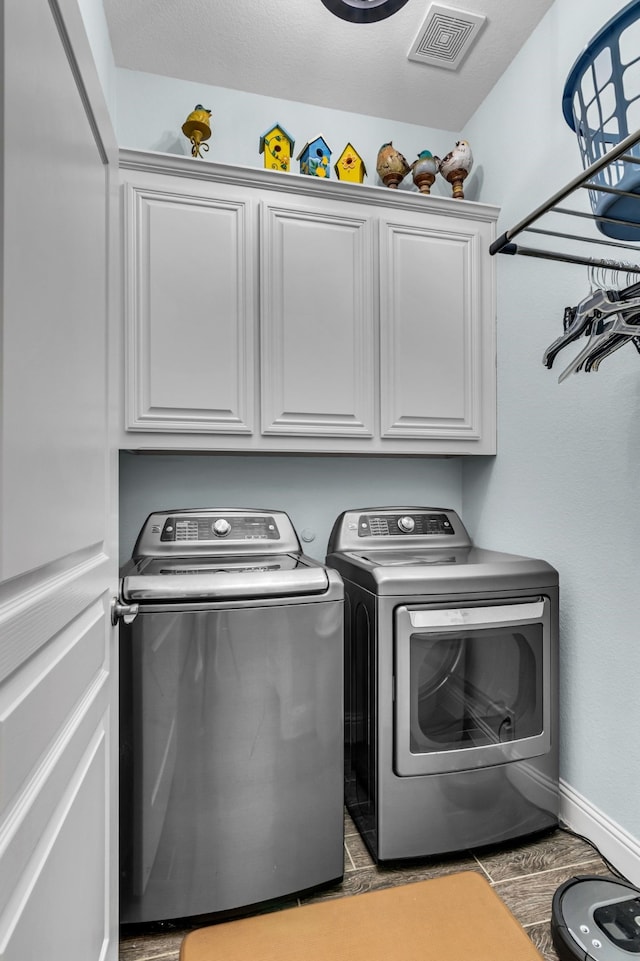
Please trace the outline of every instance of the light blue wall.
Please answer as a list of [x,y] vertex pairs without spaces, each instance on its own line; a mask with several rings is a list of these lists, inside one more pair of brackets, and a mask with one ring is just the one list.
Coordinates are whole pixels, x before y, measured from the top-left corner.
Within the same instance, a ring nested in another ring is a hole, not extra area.
[[[587,268],[524,258],[498,256],[498,457],[491,461],[465,461],[463,468],[463,515],[479,541],[488,546],[545,557],[559,569],[561,590],[561,774],[568,784],[631,837],[640,840],[640,779],[633,746],[640,729],[640,513],[640,358],[630,343],[604,362],[597,373],[573,375],[561,384],[556,380],[583,344],[563,349],[550,372],[541,363],[544,350],[562,331],[563,308],[587,295]],[[483,197],[502,205],[499,233],[513,225],[581,171],[577,141],[561,115],[563,84],[576,57],[604,22],[625,4],[611,0],[586,5],[580,0],[558,0],[475,115],[466,131],[483,166]],[[533,234],[518,238],[533,247],[541,243]],[[564,229],[576,229],[573,217]]]
[[[182,124],[197,102],[212,110],[210,149],[201,162],[210,161],[254,167],[263,167],[263,157],[259,152],[260,136],[276,123],[280,123],[295,141],[294,159],[307,142],[322,134],[332,151],[331,178],[335,176],[333,165],[348,142],[352,143],[364,160],[367,171],[366,185],[380,185],[376,172],[376,154],[383,143],[391,141],[411,163],[424,148],[442,156],[451,149],[459,135],[454,132],[360,115],[287,101],[145,73],[118,68],[116,72],[118,111],[116,134],[121,147],[186,155],[190,155],[191,146],[181,131]],[[434,185],[433,192],[450,197],[450,187],[443,181]],[[472,174],[467,183],[465,192],[471,200],[474,187]],[[401,185],[400,189],[416,190],[409,176]],[[294,161],[291,170],[298,174],[300,166]],[[424,115],[428,118],[428,97]]]
[[289,514],[298,533],[307,532],[314,537],[303,544],[306,554],[323,561],[331,527],[338,514],[349,508],[398,504],[461,508],[461,483],[459,462],[455,459],[349,457],[249,455],[244,456],[157,454],[142,455],[120,452],[120,560],[129,559],[137,534],[150,511],[186,507],[253,507],[283,510]]

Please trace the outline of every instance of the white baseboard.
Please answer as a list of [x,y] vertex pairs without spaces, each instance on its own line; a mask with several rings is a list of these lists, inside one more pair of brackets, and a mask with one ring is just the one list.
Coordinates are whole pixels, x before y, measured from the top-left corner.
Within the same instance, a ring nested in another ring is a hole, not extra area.
[[559,792],[560,820],[574,832],[588,838],[617,870],[634,885],[640,886],[640,840],[629,834],[583,797],[561,778]]

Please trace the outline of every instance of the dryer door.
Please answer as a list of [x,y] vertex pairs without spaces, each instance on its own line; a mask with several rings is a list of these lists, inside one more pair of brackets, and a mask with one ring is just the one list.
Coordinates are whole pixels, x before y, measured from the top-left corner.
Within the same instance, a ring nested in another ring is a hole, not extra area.
[[394,766],[396,775],[408,776],[466,770],[538,756],[550,750],[550,601],[545,596],[512,603],[467,607],[399,607],[395,612],[394,678]]

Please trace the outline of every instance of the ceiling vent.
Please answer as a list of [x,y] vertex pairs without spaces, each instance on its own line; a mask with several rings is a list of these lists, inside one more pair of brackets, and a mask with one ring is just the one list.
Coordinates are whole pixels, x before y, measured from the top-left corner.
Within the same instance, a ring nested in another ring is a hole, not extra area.
[[428,10],[426,18],[408,54],[409,60],[453,70],[458,68],[484,24],[486,17],[451,7],[433,3]]

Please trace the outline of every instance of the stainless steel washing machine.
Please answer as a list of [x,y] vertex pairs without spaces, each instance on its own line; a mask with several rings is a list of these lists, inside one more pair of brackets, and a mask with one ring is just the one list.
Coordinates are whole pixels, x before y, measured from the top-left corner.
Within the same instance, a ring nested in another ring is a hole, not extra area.
[[456,511],[418,506],[351,509],[338,517],[330,537],[326,564],[340,572],[345,584],[345,758],[347,807],[375,859],[384,861],[422,857],[487,845],[552,828],[558,821],[558,573],[542,560],[475,548]]
[[120,599],[114,614],[121,619],[121,922],[134,923],[230,911],[339,881],[343,874],[343,584],[336,572],[303,555],[290,519],[282,512],[259,510],[168,510],[148,516],[131,558],[122,571]]

